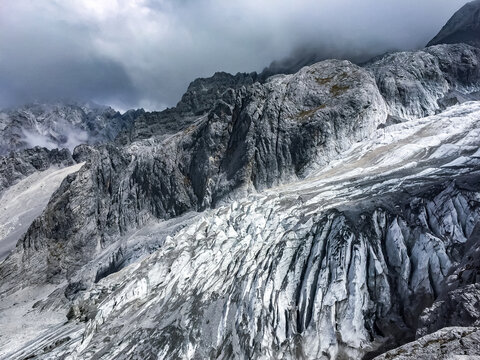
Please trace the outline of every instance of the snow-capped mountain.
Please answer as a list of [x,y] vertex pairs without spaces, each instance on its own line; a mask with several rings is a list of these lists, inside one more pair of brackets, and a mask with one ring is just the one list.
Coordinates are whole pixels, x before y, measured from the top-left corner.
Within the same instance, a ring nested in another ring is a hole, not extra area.
[[[86,283],[72,282],[61,292],[75,299],[68,313],[70,321],[54,327],[12,357],[35,354],[40,358],[72,356],[88,359],[99,353],[105,358],[287,358],[357,358],[368,352],[411,338],[421,312],[442,291],[442,283],[453,269],[461,263],[465,244],[479,241],[473,235],[480,216],[478,178],[480,167],[480,103],[474,102],[455,107],[440,115],[414,120],[375,131],[367,140],[358,143],[325,168],[300,181],[282,185],[191,217],[183,227],[166,236],[157,230],[163,223],[155,221],[142,228],[142,237],[129,233],[117,238],[124,243],[110,262],[116,267],[124,254],[134,250],[127,246],[139,247],[138,243],[127,244],[148,236],[157,241],[158,250],[120,271],[101,280],[87,291]],[[60,294],[56,293],[35,306],[39,313],[56,306]],[[37,351],[57,343],[45,353]]]
[[[480,181],[480,49],[464,44],[430,46],[420,51],[386,54],[360,67],[347,61],[327,60],[305,67],[291,75],[276,75],[265,80],[255,74],[215,74],[212,78],[194,80],[176,107],[159,112],[141,112],[110,143],[77,146],[72,155],[66,150],[29,149],[0,159],[1,253],[11,253],[0,265],[0,357],[7,359],[300,359],[399,359],[477,355],[480,323]],[[31,212],[21,210],[30,201]]]
[[57,148],[68,148],[71,152],[75,146],[86,143],[93,144],[113,140],[119,132],[128,130],[134,119],[143,111],[129,111],[123,115],[109,107],[101,106],[91,103],[73,103],[66,102],[60,103],[31,104],[16,108],[0,111],[0,155],[4,155],[11,151],[15,151],[38,146],[50,149]]

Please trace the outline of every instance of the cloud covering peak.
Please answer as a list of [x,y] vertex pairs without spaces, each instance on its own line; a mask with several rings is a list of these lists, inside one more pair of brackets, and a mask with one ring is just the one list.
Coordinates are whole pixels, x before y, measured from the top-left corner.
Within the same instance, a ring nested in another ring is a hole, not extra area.
[[190,82],[196,77],[212,75],[215,71],[239,72],[260,71],[274,60],[282,59],[301,50],[315,51],[322,58],[335,57],[359,59],[394,49],[409,49],[421,47],[433,36],[457,9],[468,1],[462,0],[385,1],[371,0],[231,0],[68,0],[18,0],[0,2],[0,107],[11,106],[35,100],[44,101],[66,98],[78,100],[91,100],[123,109],[134,107],[157,109],[175,105]]

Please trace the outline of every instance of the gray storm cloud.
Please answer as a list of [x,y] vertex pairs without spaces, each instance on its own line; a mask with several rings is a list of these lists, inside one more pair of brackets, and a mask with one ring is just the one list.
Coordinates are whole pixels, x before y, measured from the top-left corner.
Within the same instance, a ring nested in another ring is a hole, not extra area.
[[319,58],[338,57],[360,61],[368,57],[391,50],[420,48],[429,41],[455,11],[468,1],[462,0],[295,0],[157,0],[70,0],[0,0],[0,108],[37,100],[56,100],[60,99],[91,100],[123,109],[138,107],[157,109],[175,105],[190,82],[196,77],[212,75],[216,71],[241,72],[260,71],[274,60],[287,58],[294,59],[297,54]]

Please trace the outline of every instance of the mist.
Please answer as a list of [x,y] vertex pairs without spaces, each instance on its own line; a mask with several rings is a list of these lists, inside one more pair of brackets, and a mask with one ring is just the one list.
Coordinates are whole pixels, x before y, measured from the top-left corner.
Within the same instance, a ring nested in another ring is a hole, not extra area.
[[198,77],[211,76],[215,71],[240,72],[261,71],[274,61],[301,62],[301,58],[324,59],[333,57],[361,61],[386,51],[417,49],[423,47],[435,35],[454,12],[468,1],[462,0],[381,1],[375,0],[262,0],[225,1],[219,0],[75,0],[22,0],[10,1],[0,0],[0,109],[33,101],[52,101],[65,98],[81,101],[91,101],[112,106],[120,110],[142,107],[148,110],[161,109],[175,105],[191,81]]
[[87,132],[74,127],[66,122],[61,121],[55,125],[55,129],[52,133],[47,130],[37,128],[29,130],[22,128],[21,131],[24,137],[20,140],[27,144],[29,149],[37,146],[49,149],[62,148],[68,148],[72,153],[76,146],[87,143],[92,140]]

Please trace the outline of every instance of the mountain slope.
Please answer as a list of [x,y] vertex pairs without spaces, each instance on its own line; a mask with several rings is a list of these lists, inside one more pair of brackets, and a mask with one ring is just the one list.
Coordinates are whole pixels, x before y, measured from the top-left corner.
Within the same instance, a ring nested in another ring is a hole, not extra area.
[[[353,143],[367,136],[387,119],[387,113],[421,117],[442,110],[439,100],[452,91],[465,92],[475,90],[480,77],[478,63],[480,50],[464,45],[433,47],[430,52],[403,53],[381,59],[366,70],[345,61],[327,61],[302,69],[298,74],[273,77],[264,84],[255,83],[248,87],[224,90],[208,113],[194,118],[188,112],[187,118],[191,125],[174,133],[165,133],[163,125],[148,138],[132,138],[122,147],[107,145],[91,150],[85,167],[59,193],[25,239],[25,252],[38,260],[35,275],[26,277],[33,282],[47,282],[74,277],[77,271],[116,241],[116,237],[132,229],[143,226],[150,219],[175,217],[189,210],[202,210],[254,190],[261,190],[306,175],[327,164]],[[395,75],[389,69],[401,72],[407,80],[387,87]],[[435,78],[429,71],[419,71],[418,63],[428,62],[434,65]],[[64,243],[65,248],[60,257],[56,249],[56,242]],[[0,270],[6,279],[8,271],[8,262]],[[464,56],[470,61],[458,64],[457,58]],[[399,61],[404,57],[421,60],[415,61]],[[72,204],[65,212],[64,203]],[[35,251],[31,251],[29,244],[35,244]],[[171,112],[157,114],[167,117]],[[143,125],[135,124],[137,131]]]
[[35,218],[42,213],[54,191],[58,188],[60,184],[66,176],[77,171],[84,164],[76,164],[65,168],[51,167],[41,172],[37,172],[31,175],[14,185],[8,188],[0,197],[1,210],[0,217],[0,260],[1,262],[14,247],[17,242],[26,231]]
[[[479,216],[479,102],[469,102],[446,110],[446,97],[454,96],[459,103],[474,97],[478,90],[480,50],[467,45],[441,45],[421,51],[386,55],[361,68],[346,61],[329,60],[304,68],[295,74],[275,76],[260,84],[249,75],[220,74],[194,82],[176,109],[144,114],[111,145],[77,147],[73,159],[87,162],[78,171],[65,179],[9,257],[0,266],[0,317],[12,322],[23,317],[27,321],[53,314],[49,325],[29,327],[20,340],[11,339],[12,328],[2,327],[0,335],[0,354],[14,358],[28,357],[129,358],[217,357],[222,358],[355,358],[372,355],[412,339],[426,327],[435,327],[425,314],[446,291],[443,284],[449,273],[468,265],[467,244],[475,244],[475,229]],[[63,313],[70,322],[58,317]],[[447,319],[442,327],[456,319]]]
[[475,360],[479,360],[480,349],[479,345],[480,341],[480,329],[475,327],[448,327],[391,351],[375,358],[375,360],[412,360],[416,359],[433,360],[464,359]]
[[[242,192],[273,185],[302,172],[314,162],[320,165],[356,140],[366,136],[386,118],[386,108],[372,76],[362,69],[347,62],[329,61],[305,69],[297,74],[276,78],[264,85],[256,84],[247,89],[227,90],[206,116],[201,116],[188,128],[168,137],[161,133],[149,139],[136,141],[122,148],[109,145],[95,149],[76,178],[72,178],[49,204],[46,211],[34,224],[24,240],[24,252],[37,265],[36,275],[26,277],[32,282],[49,282],[72,277],[101,251],[116,241],[116,237],[129,230],[141,226],[151,218],[168,218],[177,216],[189,210],[203,209],[226,199],[234,192]],[[11,258],[0,270],[4,279],[10,276],[9,266],[24,268],[24,263]],[[59,240],[64,246],[61,256],[56,252]]]
[[480,0],[476,0],[468,3],[455,13],[441,30],[427,45],[428,46],[442,44],[461,43],[465,43],[473,46],[480,47]]
[[374,74],[380,91],[388,105],[390,114],[404,119],[410,119],[432,115],[439,112],[452,105],[471,100],[480,100],[480,68],[479,64],[480,56],[480,49],[462,44],[432,46],[421,51],[391,53],[377,58],[366,64],[366,68]]
[[480,103],[469,103],[441,115],[388,127],[377,131],[370,140],[357,144],[329,167],[301,182],[292,183],[207,212],[166,240],[161,248],[140,262],[102,280],[93,288],[78,297],[69,314],[70,322],[11,356],[15,358],[35,354],[41,359],[70,354],[86,359],[101,355],[106,359],[175,357],[218,358],[297,358],[358,357],[381,346],[390,346],[414,336],[416,319],[424,306],[432,302],[448,272],[461,258],[463,245],[467,242],[480,215],[474,203],[480,201],[480,189],[476,180],[480,170],[479,139]]
[[104,107],[90,103],[81,104],[73,103],[54,103],[50,104],[30,104],[19,108],[0,111],[0,156],[10,152],[38,146],[51,149],[56,148],[68,148],[71,152],[75,146],[84,143],[91,144],[113,140],[117,134],[130,128],[135,118],[144,112],[132,110],[122,115],[109,107]]
[[8,156],[0,157],[0,195],[8,188],[26,177],[38,172],[46,170],[53,165],[61,167],[71,165],[75,163],[69,151],[65,149],[59,150],[57,149],[49,150],[45,148],[36,147],[34,148],[16,152],[11,152]]

